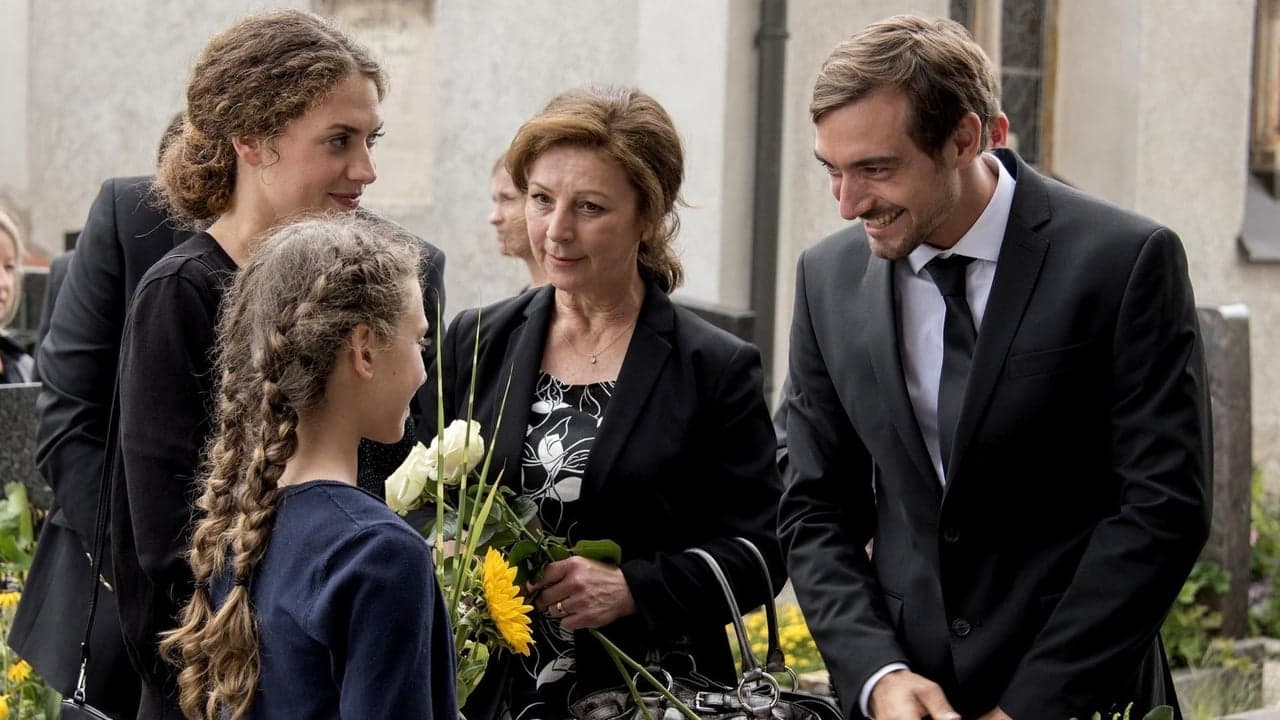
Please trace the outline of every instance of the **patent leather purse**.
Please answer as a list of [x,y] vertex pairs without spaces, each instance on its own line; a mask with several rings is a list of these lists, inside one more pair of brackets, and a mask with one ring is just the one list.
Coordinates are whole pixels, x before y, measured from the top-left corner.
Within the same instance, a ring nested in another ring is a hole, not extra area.
[[[796,673],[788,667],[779,640],[777,615],[772,596],[772,585],[764,558],[754,544],[744,538],[734,538],[747,547],[758,562],[767,588],[765,608],[768,631],[768,648],[763,666],[754,656],[738,604],[726,577],[714,557],[699,548],[686,550],[707,564],[722,591],[728,606],[742,665],[736,685],[726,685],[698,673],[691,661],[686,671],[672,673],[654,658],[648,658],[649,671],[665,685],[666,689],[703,720],[844,720],[839,707],[831,698],[798,690]],[[644,720],[646,714],[654,720],[681,720],[686,716],[662,694],[639,678],[634,678],[643,708],[639,707],[626,686],[592,692],[570,705],[570,715],[577,720]],[[786,676],[791,687],[785,689],[776,678]]]

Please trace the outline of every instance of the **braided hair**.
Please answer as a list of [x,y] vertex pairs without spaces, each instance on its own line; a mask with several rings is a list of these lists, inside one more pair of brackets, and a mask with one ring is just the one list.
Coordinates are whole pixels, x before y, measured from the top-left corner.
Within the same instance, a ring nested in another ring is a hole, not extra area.
[[[238,277],[223,303],[216,368],[220,376],[213,434],[207,447],[189,562],[196,582],[195,593],[182,612],[180,627],[164,636],[160,647],[166,658],[179,667],[180,702],[184,713],[191,718],[242,718],[251,706],[259,678],[258,638],[248,581],[265,551],[275,513],[278,481],[298,445],[299,415],[319,406],[339,351],[356,325],[366,325],[378,340],[390,340],[404,310],[405,292],[417,275],[419,253],[415,244],[394,225],[353,214],[305,219],[272,231]],[[224,602],[216,608],[210,596],[210,582],[229,578],[233,584]]]

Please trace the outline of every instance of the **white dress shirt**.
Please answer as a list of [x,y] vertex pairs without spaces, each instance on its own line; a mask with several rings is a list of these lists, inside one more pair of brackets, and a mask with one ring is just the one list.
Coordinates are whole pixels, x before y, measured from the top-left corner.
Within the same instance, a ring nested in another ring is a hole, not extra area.
[[[1015,180],[994,155],[984,154],[982,159],[999,173],[997,186],[987,206],[977,220],[952,248],[942,249],[922,243],[903,260],[894,263],[894,285],[901,355],[906,386],[927,449],[939,481],[945,486],[946,481],[941,458],[937,411],[938,397],[943,361],[944,326],[946,309],[944,298],[924,266],[936,256],[960,255],[975,258],[966,268],[966,298],[972,313],[976,329],[980,332],[1013,199]],[[863,714],[870,717],[869,700],[875,684],[888,673],[908,667],[903,663],[891,663],[873,674],[863,686],[858,703]]]

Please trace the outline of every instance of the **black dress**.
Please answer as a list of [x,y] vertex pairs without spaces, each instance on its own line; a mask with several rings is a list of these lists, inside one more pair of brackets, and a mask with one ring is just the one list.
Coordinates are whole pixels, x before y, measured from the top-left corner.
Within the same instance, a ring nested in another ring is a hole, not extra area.
[[[576,537],[582,481],[594,441],[616,381],[572,386],[547,373],[539,372],[521,457],[521,492],[537,504],[540,523],[547,532],[564,537],[572,544],[581,538]],[[539,720],[567,717],[577,680],[574,632],[562,629],[559,619],[544,613],[534,613],[532,629],[535,642],[530,655],[522,658],[512,680],[510,706],[513,720]]]
[[132,302],[123,337],[119,376],[120,435],[116,477],[112,485],[110,523],[113,563],[122,629],[130,655],[144,682],[139,720],[178,717],[175,673],[158,656],[158,633],[175,627],[177,614],[192,593],[193,578],[185,557],[200,453],[211,430],[214,378],[212,362],[216,339],[216,322],[221,301],[238,268],[212,236],[199,232],[158,261],[142,278]]

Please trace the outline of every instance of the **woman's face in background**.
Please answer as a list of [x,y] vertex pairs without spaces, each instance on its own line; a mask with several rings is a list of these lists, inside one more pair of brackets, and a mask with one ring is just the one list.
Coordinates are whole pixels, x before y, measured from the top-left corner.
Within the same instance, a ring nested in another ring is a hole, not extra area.
[[15,240],[2,230],[0,230],[0,318],[6,315],[12,303],[16,301],[15,295],[16,281],[18,269],[18,260]]
[[500,253],[506,256],[521,258],[528,258],[531,253],[529,238],[525,223],[524,208],[525,199],[513,182],[510,175],[504,167],[499,167],[494,172],[490,181],[492,209],[488,222],[494,227]]

